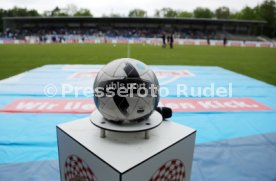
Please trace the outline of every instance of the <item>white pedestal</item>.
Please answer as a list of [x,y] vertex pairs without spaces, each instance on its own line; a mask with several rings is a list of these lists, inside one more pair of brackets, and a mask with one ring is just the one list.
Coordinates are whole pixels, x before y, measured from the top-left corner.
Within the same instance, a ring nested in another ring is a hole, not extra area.
[[195,140],[195,130],[191,128],[169,121],[165,121],[159,126],[149,132],[149,139],[145,140],[143,132],[133,133],[127,133],[107,132],[107,138],[100,138],[100,129],[93,125],[88,118],[85,118],[71,122],[58,125],[57,129],[59,156],[59,160],[61,180],[70,180],[125,181],[175,181],[190,180],[192,162]]

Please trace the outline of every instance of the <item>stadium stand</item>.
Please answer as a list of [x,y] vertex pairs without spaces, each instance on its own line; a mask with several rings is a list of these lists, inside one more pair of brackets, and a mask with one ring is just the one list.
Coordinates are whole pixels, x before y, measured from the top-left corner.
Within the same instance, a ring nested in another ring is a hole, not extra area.
[[57,36],[56,39],[62,38],[68,38],[76,36],[83,36],[87,38],[96,37],[112,37],[135,38],[158,38],[164,32],[174,32],[175,38],[194,39],[205,39],[208,37],[211,39],[221,39],[227,35],[229,39],[233,40],[252,41],[257,41],[256,33],[261,31],[266,22],[264,21],[252,21],[230,20],[204,19],[178,18],[127,18],[123,17],[117,18],[102,18],[80,17],[5,17],[3,27],[5,31],[1,36],[3,38],[9,38],[23,40],[28,36]]

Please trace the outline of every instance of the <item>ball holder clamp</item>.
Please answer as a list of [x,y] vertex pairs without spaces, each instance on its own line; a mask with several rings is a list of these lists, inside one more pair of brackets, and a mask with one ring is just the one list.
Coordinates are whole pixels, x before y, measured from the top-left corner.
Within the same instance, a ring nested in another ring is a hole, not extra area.
[[105,138],[106,136],[106,131],[118,132],[123,133],[144,132],[144,139],[149,139],[149,131],[157,127],[161,124],[163,120],[163,116],[157,111],[154,111],[149,118],[143,121],[138,122],[134,123],[117,124],[113,122],[106,120],[101,114],[98,110],[95,110],[90,116],[90,120],[96,127],[100,128],[100,137]]

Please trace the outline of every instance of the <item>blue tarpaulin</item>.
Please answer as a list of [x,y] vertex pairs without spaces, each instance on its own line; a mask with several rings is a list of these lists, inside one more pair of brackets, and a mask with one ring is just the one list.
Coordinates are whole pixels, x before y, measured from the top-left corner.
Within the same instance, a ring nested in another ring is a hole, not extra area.
[[[276,180],[276,87],[271,85],[219,67],[185,66],[151,66],[158,78],[161,87],[168,90],[168,94],[162,94],[161,104],[171,106],[175,112],[170,120],[197,129],[196,145],[195,149],[192,173],[192,180],[198,181],[209,180],[215,181],[228,180]],[[93,98],[91,92],[95,76],[102,65],[47,65],[23,73],[13,77],[0,81],[0,180],[59,180],[58,156],[56,134],[56,125],[62,123],[71,121],[88,116],[95,108],[89,104],[93,105]],[[216,94],[211,95],[210,89],[216,90],[222,88],[228,91],[223,97]],[[198,90],[199,87],[208,89],[208,94],[195,94],[191,89]],[[180,84],[188,89],[178,96],[177,90]]]

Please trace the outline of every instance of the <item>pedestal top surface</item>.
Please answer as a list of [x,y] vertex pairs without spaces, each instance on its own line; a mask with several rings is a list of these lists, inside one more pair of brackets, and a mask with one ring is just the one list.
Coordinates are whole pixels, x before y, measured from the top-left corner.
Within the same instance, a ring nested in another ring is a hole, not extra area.
[[144,132],[132,133],[122,133],[106,131],[106,138],[100,138],[100,129],[91,123],[89,117],[70,122],[61,124],[56,126],[61,130],[80,144],[95,155],[103,160],[116,169],[122,173],[126,171],[147,159],[155,155],[168,148],[179,141],[184,139],[195,132],[195,130],[191,128],[175,123],[171,121],[164,121],[161,125],[156,128],[149,131],[149,139],[144,139]]

